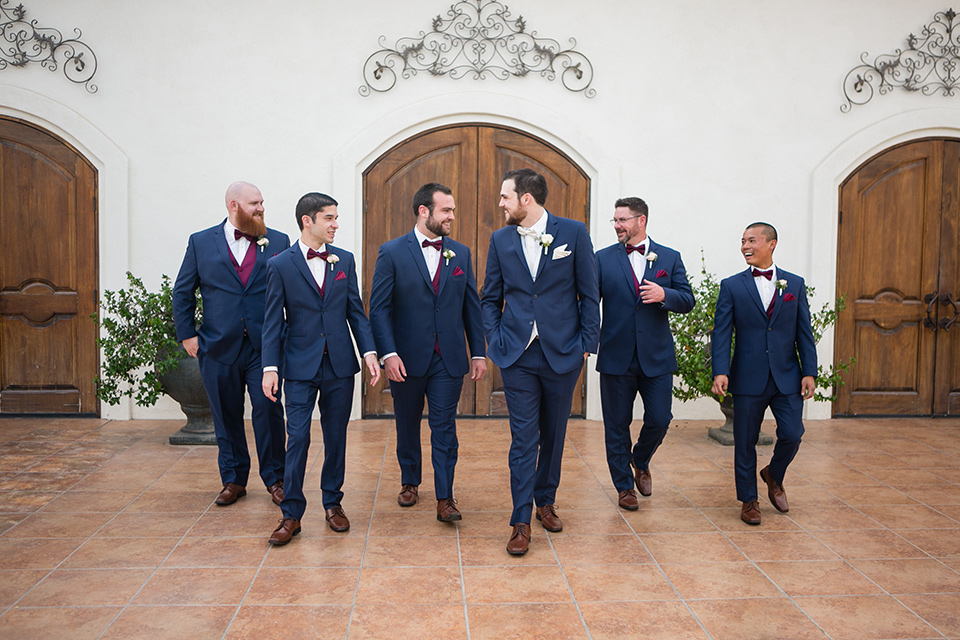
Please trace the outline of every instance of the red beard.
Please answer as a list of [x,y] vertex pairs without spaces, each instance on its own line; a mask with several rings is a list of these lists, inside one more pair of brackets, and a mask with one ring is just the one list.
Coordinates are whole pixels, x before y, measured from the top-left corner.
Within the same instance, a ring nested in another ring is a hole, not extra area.
[[267,229],[262,216],[245,215],[241,213],[238,220],[237,228],[244,233],[258,237],[266,235]]

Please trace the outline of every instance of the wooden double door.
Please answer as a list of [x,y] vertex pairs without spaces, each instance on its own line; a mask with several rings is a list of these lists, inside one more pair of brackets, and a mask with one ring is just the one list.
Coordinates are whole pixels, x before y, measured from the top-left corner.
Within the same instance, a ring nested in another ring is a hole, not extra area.
[[960,141],[949,139],[924,139],[890,148],[861,166],[842,184],[838,252],[838,293],[846,296],[847,310],[838,315],[835,354],[838,360],[856,357],[856,365],[846,377],[846,384],[840,388],[835,408],[836,415],[960,415]]
[[[464,124],[432,130],[404,141],[381,156],[364,173],[364,227],[363,279],[366,305],[369,312],[369,295],[379,245],[409,232],[417,221],[412,208],[413,193],[427,182],[439,182],[451,188],[456,202],[456,216],[451,237],[470,248],[478,286],[482,288],[490,235],[504,225],[504,216],[498,205],[502,174],[509,170],[528,167],[545,176],[549,191],[546,207],[550,213],[588,223],[589,207],[589,179],[572,160],[544,141],[514,129],[480,124]],[[500,371],[487,359],[488,376],[475,384],[466,376],[458,411],[463,416],[506,416],[507,412]],[[370,388],[365,375],[363,412],[365,417],[389,415],[394,412],[388,384],[384,376],[376,387]],[[585,376],[582,372],[570,413],[576,416],[585,416]]]
[[93,381],[98,371],[97,330],[91,316],[97,313],[97,171],[82,155],[60,139],[28,123],[0,117],[0,414],[97,414],[99,409]]

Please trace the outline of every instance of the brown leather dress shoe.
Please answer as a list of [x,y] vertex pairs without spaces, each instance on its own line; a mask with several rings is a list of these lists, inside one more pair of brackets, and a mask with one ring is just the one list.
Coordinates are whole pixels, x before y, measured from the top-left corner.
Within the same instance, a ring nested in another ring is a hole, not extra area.
[[536,509],[536,516],[537,520],[541,521],[543,528],[551,532],[560,532],[563,528],[562,520],[556,515],[555,505],[546,505]]
[[455,505],[456,501],[452,498],[442,500],[438,500],[437,507],[437,521],[450,522],[463,520],[461,514]]
[[418,501],[418,487],[413,485],[404,484],[398,496],[398,504],[403,507],[414,506]]
[[268,488],[267,486],[267,491],[271,494],[272,500],[279,507],[284,498],[283,485],[283,481],[281,480],[276,482]]
[[618,503],[620,507],[626,510],[635,511],[639,509],[639,506],[635,491],[632,489],[629,489],[619,492]]
[[338,506],[339,507],[330,508],[325,510],[325,518],[332,530],[336,532],[344,532],[350,529],[350,523],[342,508]]
[[271,545],[281,546],[290,542],[293,536],[298,535],[301,531],[300,521],[290,518],[285,517],[280,520],[280,524],[270,537],[268,541]]
[[789,511],[789,507],[786,497],[785,492],[780,484],[773,480],[770,474],[769,465],[760,470],[759,474],[762,480],[767,484],[769,500],[778,511],[785,513]]
[[759,525],[761,522],[761,517],[759,503],[756,499],[752,501],[742,503],[741,520],[746,523],[752,525]]
[[518,523],[513,526],[512,535],[506,546],[507,552],[512,555],[524,555],[528,550],[531,537],[531,531],[529,523]]
[[222,490],[215,500],[215,504],[219,506],[226,506],[235,503],[239,498],[244,496],[246,493],[245,487],[234,483],[225,483]]
[[646,496],[650,496],[652,492],[652,479],[649,470],[645,470],[635,469],[635,479],[637,487],[641,495]]

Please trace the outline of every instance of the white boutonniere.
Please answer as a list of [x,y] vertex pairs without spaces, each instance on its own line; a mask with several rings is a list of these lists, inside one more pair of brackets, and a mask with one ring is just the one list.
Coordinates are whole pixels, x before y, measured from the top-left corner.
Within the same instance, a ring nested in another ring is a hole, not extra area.
[[335,254],[329,252],[325,262],[330,264],[331,272],[334,268],[334,265],[340,261],[339,257]]
[[264,248],[269,246],[269,239],[264,236],[259,236],[256,241],[256,243],[259,247],[261,252],[263,252]]
[[658,259],[658,254],[652,251],[646,254],[645,258],[649,265],[652,269],[653,263]]
[[541,233],[538,239],[540,243],[544,249],[544,255],[546,255],[548,250],[554,239],[552,235],[548,233]]
[[787,281],[784,279],[779,279],[776,283],[776,288],[779,292],[780,296],[782,297],[784,291],[787,287]]
[[447,249],[442,252],[442,255],[445,259],[445,265],[449,265],[449,260],[456,256],[455,252],[450,249]]

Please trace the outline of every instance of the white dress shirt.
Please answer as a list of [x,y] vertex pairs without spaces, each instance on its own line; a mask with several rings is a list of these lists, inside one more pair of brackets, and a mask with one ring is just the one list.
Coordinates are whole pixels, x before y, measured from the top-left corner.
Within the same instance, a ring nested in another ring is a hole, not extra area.
[[637,247],[644,246],[644,254],[641,255],[639,252],[631,252],[628,257],[638,282],[642,285],[645,277],[645,273],[648,262],[645,257],[649,252],[650,239],[648,235],[638,245],[631,245]]
[[[521,235],[521,242],[528,268],[532,278],[535,282],[540,260],[544,251],[544,247],[540,242],[539,237],[545,232],[549,215],[545,209],[538,221],[528,228],[537,232],[537,237],[532,237]],[[535,320],[533,326],[527,345],[528,348],[539,335],[536,322]]]
[[768,308],[772,299],[776,292],[777,270],[775,265],[771,265],[768,269],[761,269],[761,271],[772,270],[773,272],[771,279],[767,280],[765,277],[759,276],[753,277],[764,309]]
[[[312,259],[308,259],[307,255],[310,248],[301,241],[303,240],[298,239],[298,245],[311,272],[318,287],[322,289],[324,285],[326,273],[330,266],[327,262],[316,258]],[[325,250],[325,244],[322,244],[316,252],[321,253]]]
[[417,242],[421,249],[428,271],[431,281],[435,276],[440,263],[441,255],[441,251],[436,250],[433,246],[423,246],[423,241],[433,241],[443,239],[439,236],[433,239],[428,238],[415,227],[414,232],[417,239]]
[[227,242],[232,254],[236,260],[238,265],[242,264],[250,245],[250,240],[242,235],[238,240],[235,233],[238,229],[228,220],[224,223],[224,231]]

